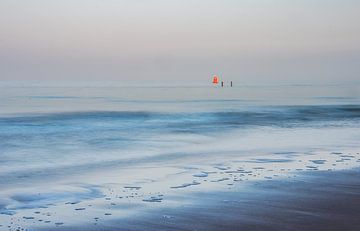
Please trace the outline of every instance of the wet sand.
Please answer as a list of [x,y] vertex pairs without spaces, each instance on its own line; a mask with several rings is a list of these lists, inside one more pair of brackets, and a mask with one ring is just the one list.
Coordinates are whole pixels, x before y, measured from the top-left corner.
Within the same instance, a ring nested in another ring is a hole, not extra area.
[[245,182],[241,187],[229,190],[196,192],[191,194],[179,194],[174,200],[191,202],[175,208],[157,208],[140,211],[134,215],[126,218],[107,221],[96,220],[93,224],[81,225],[75,227],[67,226],[57,226],[50,230],[186,230],[357,230],[360,226],[360,168],[350,170],[336,171],[317,171],[305,172],[294,177],[286,179]]

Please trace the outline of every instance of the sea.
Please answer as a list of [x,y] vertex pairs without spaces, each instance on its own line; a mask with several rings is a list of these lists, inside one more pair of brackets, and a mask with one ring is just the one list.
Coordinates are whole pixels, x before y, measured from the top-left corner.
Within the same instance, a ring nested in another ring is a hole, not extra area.
[[175,195],[189,193],[195,190],[204,192],[226,188],[233,191],[243,181],[268,180],[295,175],[297,171],[332,171],[360,166],[360,84],[309,85],[305,84],[261,85],[238,85],[221,87],[210,85],[184,86],[124,86],[115,84],[103,86],[91,85],[60,85],[24,84],[0,82],[0,230],[8,230],[9,226],[31,229],[90,223],[99,223],[104,220],[140,213],[144,210],[164,206],[169,207],[191,202],[178,202]]

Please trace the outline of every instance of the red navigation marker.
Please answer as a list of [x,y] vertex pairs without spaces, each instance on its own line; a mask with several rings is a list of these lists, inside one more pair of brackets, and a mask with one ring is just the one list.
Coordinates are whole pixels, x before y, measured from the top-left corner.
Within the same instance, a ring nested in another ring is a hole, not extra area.
[[218,76],[216,75],[214,75],[212,83],[214,84],[218,84],[219,80]]

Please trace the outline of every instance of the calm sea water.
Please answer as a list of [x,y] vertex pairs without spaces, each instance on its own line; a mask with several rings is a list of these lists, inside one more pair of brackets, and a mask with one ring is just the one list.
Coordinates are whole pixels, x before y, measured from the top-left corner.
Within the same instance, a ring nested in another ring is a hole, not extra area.
[[[99,185],[103,184],[102,172],[112,168],[119,170],[152,164],[160,176],[167,174],[169,166],[180,165],[184,170],[197,163],[211,166],[244,156],[271,153],[309,152],[315,150],[331,150],[360,148],[360,85],[328,85],[324,86],[298,85],[264,86],[240,86],[220,88],[211,86],[195,87],[79,87],[14,86],[3,84],[0,88],[0,187],[3,191],[0,207],[0,211],[5,214],[17,213],[25,208],[36,208],[45,204],[63,202],[69,198],[80,198],[79,193],[63,186],[60,193],[44,193],[47,197],[35,198],[31,193],[53,182],[60,182],[64,185],[79,183]],[[103,194],[91,191],[90,195],[86,194],[87,199]],[[118,183],[116,179],[106,178],[108,183]],[[81,176],[95,173],[96,177],[90,178]],[[126,179],[132,178],[124,173],[120,175]],[[26,187],[30,190],[17,195]]]
[[[358,128],[360,116],[360,91],[358,85],[343,85],[317,86],[299,85],[297,86],[248,86],[228,88],[206,87],[31,87],[2,86],[0,93],[0,161],[1,165],[0,174],[15,174],[19,171],[66,166],[76,166],[84,164],[133,158],[140,161],[142,157],[156,156],[165,153],[171,148],[182,148],[191,143],[204,140],[208,137],[219,137],[219,141],[234,139],[234,132],[239,134],[237,143],[246,138],[244,134],[261,133],[266,128],[293,128],[288,131],[296,131],[296,128]],[[267,146],[267,140],[259,140],[255,147]],[[1,184],[6,183],[6,178],[2,177]],[[301,141],[296,139],[294,145]],[[337,138],[336,131],[333,138]],[[227,139],[227,134],[232,134]],[[346,143],[351,141],[341,141]]]

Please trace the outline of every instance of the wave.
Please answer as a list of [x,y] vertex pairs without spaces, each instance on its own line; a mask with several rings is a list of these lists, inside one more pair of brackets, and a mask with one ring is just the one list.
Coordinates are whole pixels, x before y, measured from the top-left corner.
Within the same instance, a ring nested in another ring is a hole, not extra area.
[[[339,122],[340,126],[354,126],[359,127],[360,111],[360,105],[324,105],[320,106],[283,106],[261,107],[248,107],[235,111],[216,111],[196,113],[161,113],[149,111],[132,112],[128,111],[98,111],[76,112],[13,116],[0,118],[0,163],[2,167],[0,174],[0,184],[6,184],[10,181],[22,180],[30,175],[34,177],[60,173],[80,172],[101,167],[105,168],[113,166],[128,166],[132,164],[187,158],[199,158],[203,155],[210,156],[213,150],[218,150],[214,154],[222,153],[226,155],[235,151],[248,149],[255,141],[266,147],[266,142],[271,144],[274,140],[271,136],[272,127],[308,126],[312,131],[314,126],[333,126]],[[219,146],[208,146],[214,139],[221,138],[225,144]],[[297,138],[283,142],[295,145],[302,145]],[[296,137],[304,137],[315,132],[311,131],[298,134]],[[334,128],[331,135],[338,137],[338,129]],[[323,140],[318,140],[323,145],[328,143]],[[288,136],[295,136],[293,130]],[[324,130],[321,134],[327,134],[328,130]],[[280,140],[286,137],[280,135]],[[247,128],[251,129],[243,133]],[[228,150],[223,149],[228,146]]]
[[129,119],[144,118],[148,117],[153,113],[147,112],[142,112],[120,111],[88,111],[84,112],[73,112],[55,113],[51,113],[36,115],[30,115],[20,116],[6,117],[0,118],[0,122],[33,122],[42,121],[46,122],[48,121],[71,120],[96,119],[104,119],[108,118],[121,119]]
[[220,121],[226,121],[226,123],[242,125],[279,125],[291,123],[301,123],[319,121],[328,121],[352,119],[360,118],[360,105],[349,105],[341,106],[337,105],[335,106],[297,106],[275,107],[269,108],[262,111],[229,112],[222,112],[214,113]]
[[176,125],[178,122],[185,125],[198,124],[198,125],[205,124],[219,125],[223,124],[240,125],[277,125],[296,122],[319,121],[327,121],[347,119],[353,119],[360,118],[360,105],[323,105],[319,106],[283,106],[261,107],[247,107],[242,110],[206,112],[196,113],[165,113],[146,111],[95,111],[75,112],[55,113],[49,114],[27,115],[7,117],[0,117],[0,125],[19,124],[43,124],[64,122],[71,121],[110,121],[119,122],[123,121],[132,122],[137,122],[141,121],[154,122],[154,124],[163,125],[167,123]]

